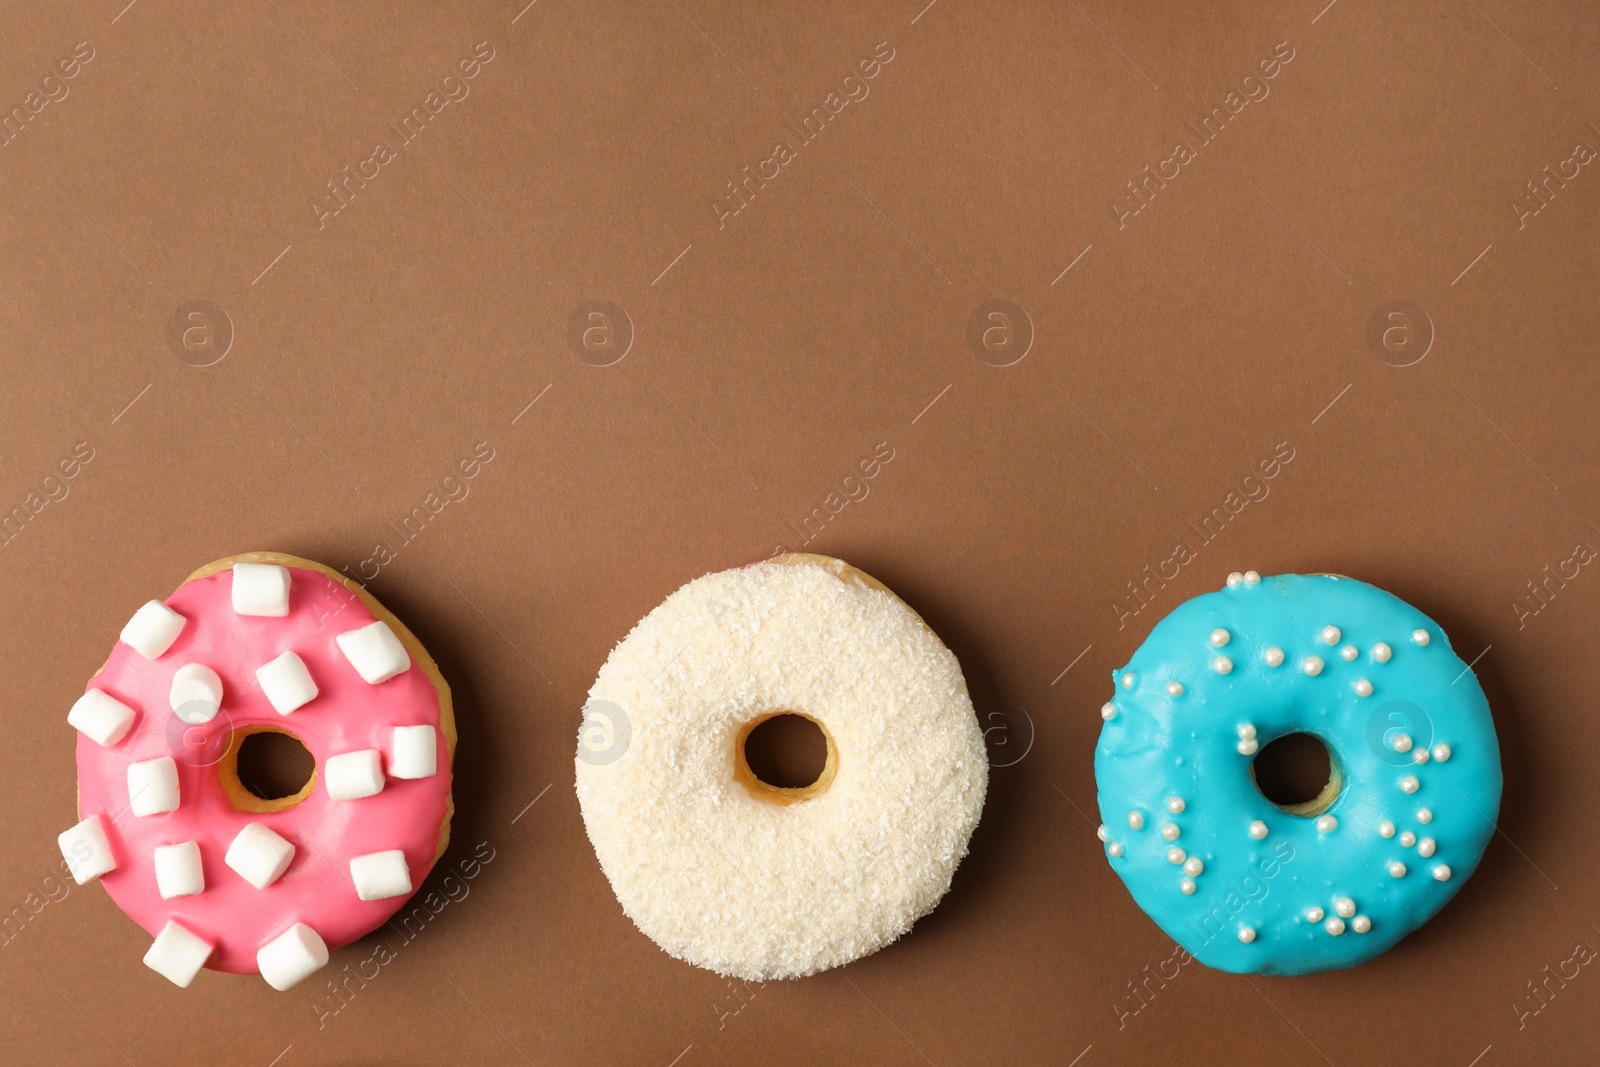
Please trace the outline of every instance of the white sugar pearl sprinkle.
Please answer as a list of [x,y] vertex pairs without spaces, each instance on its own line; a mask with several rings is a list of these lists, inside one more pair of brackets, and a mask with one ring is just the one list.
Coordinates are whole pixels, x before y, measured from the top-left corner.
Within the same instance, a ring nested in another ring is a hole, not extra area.
[[1433,868],[1432,874],[1435,880],[1443,882],[1450,879],[1452,872],[1448,865],[1440,864]]
[[1238,931],[1238,938],[1240,942],[1248,944],[1254,941],[1256,937],[1256,932],[1253,928],[1247,927],[1241,927]]
[[1370,918],[1364,915],[1358,915],[1352,919],[1350,926],[1357,933],[1365,933],[1370,931],[1372,925]]
[[1430,823],[1433,818],[1433,814],[1429,808],[1421,808],[1416,813],[1415,817],[1418,822],[1425,824]]
[[1417,748],[1412,754],[1413,762],[1419,765],[1426,764],[1429,760],[1429,754],[1427,750],[1422,748]]
[[1131,690],[1134,686],[1136,681],[1136,677],[1133,673],[1129,672],[1123,675],[1121,680],[1124,689]]
[[1318,906],[1311,906],[1305,912],[1305,916],[1307,920],[1313,923],[1321,922],[1324,916],[1324,910]]
[[1345,930],[1345,925],[1344,920],[1336,916],[1329,917],[1324,927],[1329,934],[1333,936],[1338,936],[1343,934]]
[[1396,827],[1392,821],[1386,820],[1379,823],[1378,831],[1380,836],[1384,838],[1391,838],[1395,835]]
[[1184,864],[1187,857],[1185,852],[1182,848],[1174,847],[1167,851],[1166,856],[1168,862],[1177,865]]
[[1379,642],[1372,647],[1371,654],[1372,658],[1379,663],[1387,663],[1391,659],[1392,653],[1392,649],[1387,643]]
[[1184,879],[1180,884],[1180,890],[1186,895],[1193,895],[1196,890],[1196,883],[1189,879]]
[[1102,719],[1108,721],[1115,717],[1116,713],[1115,704],[1108,702],[1102,705],[1101,711]]
[[1175,841],[1181,834],[1181,829],[1177,824],[1169,822],[1161,827],[1160,834],[1162,838],[1168,841]]
[[1243,575],[1238,572],[1230,572],[1226,579],[1226,583],[1227,587],[1232,588],[1237,587],[1243,580]]
[[1119,842],[1114,841],[1109,843],[1107,850],[1110,855],[1114,857],[1121,857],[1124,852],[1124,846]]
[[1353,687],[1358,696],[1365,697],[1372,695],[1373,691],[1373,684],[1368,680],[1363,678],[1356,681]]
[[1259,742],[1253,738],[1249,738],[1238,742],[1236,746],[1238,752],[1243,755],[1249,756],[1255,754],[1259,747]]
[[1197,877],[1202,874],[1205,868],[1202,860],[1197,857],[1189,857],[1183,864],[1184,872],[1191,877]]
[[1426,630],[1421,629],[1413,630],[1412,639],[1418,646],[1426,647],[1430,642],[1430,637]]
[[1434,746],[1432,751],[1433,759],[1441,763],[1446,762],[1450,759],[1452,752],[1451,747],[1447,744],[1441,743]]
[[1167,802],[1167,809],[1174,814],[1181,814],[1185,809],[1186,805],[1183,799],[1178,797],[1172,797]]
[[1324,666],[1324,662],[1319,656],[1310,656],[1305,659],[1303,663],[1303,669],[1305,674],[1309,676],[1316,676],[1320,674]]
[[1345,897],[1338,897],[1334,899],[1334,909],[1338,915],[1348,918],[1355,914],[1356,908],[1355,902],[1351,898]]
[[1169,695],[1175,697],[1182,695],[1184,688],[1182,684],[1176,681],[1167,683],[1165,688]]
[[1436,842],[1431,838],[1424,837],[1419,840],[1417,844],[1417,853],[1425,859],[1434,855],[1436,848]]
[[1346,645],[1340,651],[1341,658],[1347,661],[1353,661],[1358,657],[1359,653],[1356,647],[1352,645]]
[[1322,833],[1328,833],[1337,829],[1338,821],[1336,817],[1329,815],[1323,815],[1316,820],[1316,829]]
[[1251,739],[1256,737],[1257,731],[1253,725],[1248,723],[1237,726],[1237,734],[1242,739]]
[[1393,739],[1391,743],[1394,750],[1399,753],[1404,753],[1410,751],[1413,746],[1413,740],[1408,734],[1402,733],[1398,733]]
[[1109,841],[1109,834],[1107,828],[1103,823],[1096,828],[1096,837],[1103,842]]
[[1243,579],[1246,584],[1259,584],[1261,580],[1260,574],[1253,570],[1248,570],[1243,574]]
[[1404,877],[1407,872],[1405,865],[1399,861],[1390,861],[1387,865],[1387,870],[1390,875],[1395,878],[1399,878]]
[[1413,794],[1417,792],[1420,787],[1420,780],[1414,775],[1406,775],[1400,781],[1400,787],[1406,794]]
[[1226,656],[1216,656],[1212,662],[1212,669],[1220,675],[1226,675],[1232,672],[1233,666],[1232,660]]
[[1401,833],[1399,837],[1399,843],[1404,847],[1410,848],[1415,844],[1417,839],[1415,834],[1409,830]]
[[1265,821],[1257,820],[1250,823],[1248,830],[1249,836],[1253,839],[1260,840],[1265,838],[1268,833],[1268,828]]
[[1320,636],[1322,641],[1329,646],[1337,645],[1341,637],[1341,631],[1337,626],[1327,625],[1321,632]]
[[1137,810],[1131,810],[1127,816],[1127,820],[1130,827],[1135,830],[1142,830],[1144,826],[1144,817],[1143,813]]
[[1213,647],[1220,648],[1226,646],[1229,642],[1231,638],[1230,632],[1223,628],[1217,628],[1212,631],[1209,637],[1209,641]]
[[1285,655],[1282,649],[1275,647],[1271,647],[1265,650],[1264,657],[1266,663],[1271,667],[1276,667],[1281,666],[1285,659]]

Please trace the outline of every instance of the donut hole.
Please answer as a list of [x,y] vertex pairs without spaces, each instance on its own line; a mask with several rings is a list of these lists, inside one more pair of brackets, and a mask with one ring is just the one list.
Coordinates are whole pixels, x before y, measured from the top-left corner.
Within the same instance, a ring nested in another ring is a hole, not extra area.
[[831,736],[820,722],[802,713],[780,711],[761,716],[748,723],[740,730],[735,747],[735,776],[756,799],[786,805],[809,799],[827,791],[837,770],[837,751]]
[[1343,776],[1341,766],[1324,740],[1309,733],[1292,733],[1273,740],[1260,749],[1250,766],[1253,781],[1264,797],[1287,813],[1308,818],[1322,814],[1335,802],[1342,788]]
[[229,737],[228,751],[218,764],[218,774],[225,793],[236,810],[249,813],[268,813],[286,810],[298,804],[310,795],[316,778],[315,759],[300,739],[287,731],[269,726],[251,726],[233,731]]

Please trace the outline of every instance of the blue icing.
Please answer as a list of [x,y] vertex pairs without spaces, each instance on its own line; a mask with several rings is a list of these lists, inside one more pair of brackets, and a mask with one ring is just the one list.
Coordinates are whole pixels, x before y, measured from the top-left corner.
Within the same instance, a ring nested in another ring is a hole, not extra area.
[[[1259,579],[1231,576],[1228,588],[1188,600],[1159,622],[1127,666],[1114,673],[1115,692],[1096,752],[1098,799],[1109,861],[1141,908],[1189,953],[1210,967],[1236,973],[1303,974],[1357,965],[1385,951],[1438,912],[1474,871],[1495,828],[1502,786],[1498,745],[1485,693],[1435,622],[1393,595],[1351,578],[1289,575]],[[1298,731],[1324,740],[1343,777],[1341,792],[1324,813],[1338,824],[1325,832],[1316,818],[1291,814],[1264,798],[1251,779],[1252,747],[1239,728],[1253,726],[1256,746]],[[1175,847],[1204,868],[1192,876],[1167,856]],[[1323,925],[1337,915],[1346,926],[1336,937]],[[1161,828],[1170,821],[1180,828],[1176,840],[1163,839]],[[1314,677],[1303,666],[1312,655],[1325,664]],[[1380,641],[1392,651],[1386,663],[1373,655]],[[1281,666],[1269,666],[1268,649],[1283,651]],[[1335,904],[1353,901],[1353,915],[1340,917]],[[1220,674],[1213,661],[1226,656],[1232,670]],[[1449,748],[1447,761],[1431,757],[1441,743]],[[1218,628],[1229,634],[1220,648],[1211,639]],[[1332,646],[1323,637],[1330,625],[1340,631]],[[1264,838],[1249,832],[1256,820],[1266,825]],[[1180,814],[1167,810],[1172,797],[1184,802]],[[1130,826],[1129,812],[1140,812],[1141,829]],[[1433,876],[1440,864],[1449,867],[1447,881]],[[1424,838],[1435,843],[1432,856],[1423,857]],[[1252,942],[1239,940],[1242,927],[1255,932]],[[1358,651],[1351,661],[1340,654],[1347,645]],[[1312,908],[1322,909],[1320,922],[1306,918]]]

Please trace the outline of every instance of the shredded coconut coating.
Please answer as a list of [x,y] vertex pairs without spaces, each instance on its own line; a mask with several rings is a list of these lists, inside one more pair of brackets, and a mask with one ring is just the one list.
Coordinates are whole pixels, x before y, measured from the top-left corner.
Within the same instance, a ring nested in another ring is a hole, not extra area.
[[[750,980],[800,977],[855,960],[890,944],[938,904],[967,848],[985,798],[988,768],[982,737],[957,659],[912,610],[892,594],[843,581],[821,566],[763,563],[692,580],[646,616],[612,652],[590,691],[590,707],[605,701],[623,710],[632,729],[626,750],[612,762],[576,761],[576,788],[587,832],[625,914],[667,953],[701,967]],[[774,712],[802,712],[823,724],[839,750],[837,777],[822,795],[786,807],[754,798],[734,777],[736,734],[751,719]]]

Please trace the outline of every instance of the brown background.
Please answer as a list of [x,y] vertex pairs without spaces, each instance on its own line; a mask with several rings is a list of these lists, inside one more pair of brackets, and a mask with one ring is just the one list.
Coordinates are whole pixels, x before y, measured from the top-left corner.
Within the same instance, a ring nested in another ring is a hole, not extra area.
[[[1464,0],[1277,4],[814,4],[502,2],[363,6],[101,0],[5,7],[0,105],[19,105],[81,40],[95,56],[0,154],[3,510],[49,501],[0,548],[4,664],[0,905],[28,916],[0,949],[6,1061],[86,1063],[925,1063],[1541,1064],[1593,1062],[1600,981],[1590,966],[1537,1002],[1526,989],[1599,940],[1594,643],[1600,583],[1592,565],[1518,626],[1523,586],[1600,539],[1596,268],[1600,163],[1587,165],[1522,229],[1510,202],[1582,142],[1600,149],[1600,21],[1592,4]],[[424,638],[456,691],[461,729],[453,867],[482,841],[495,857],[426,930],[318,1027],[323,980],[370,957],[383,934],[336,953],[331,969],[291,993],[211,972],[181,992],[140,965],[147,938],[93,886],[38,906],[59,861],[53,835],[74,821],[73,739],[63,716],[132,610],[215,556],[270,547],[371,574],[379,541],[393,552],[370,587]],[[622,916],[586,840],[571,785],[578,707],[603,657],[638,617],[690,577],[765,557],[780,543],[839,555],[887,581],[959,654],[998,756],[987,808],[949,897],[901,943],[845,968],[798,982],[742,987],[663,955]],[[1506,759],[1502,832],[1454,904],[1394,951],[1354,971],[1294,979],[1233,977],[1190,965],[1141,1004],[1131,993],[1174,949],[1124,892],[1096,844],[1092,753],[1109,679],[1163,612],[1239,570],[1344,572],[1389,588],[1440,620],[1489,691]],[[1124,228],[1108,205],[1282,41],[1295,59]],[[882,42],[895,51],[869,88],[720,230],[710,204]],[[1115,604],[1283,441],[1296,457],[1146,609],[1119,627]],[[1024,360],[1000,369],[968,348],[968,316],[993,297],[1021,305],[1036,335]],[[622,307],[636,334],[623,361],[596,368],[568,347],[568,317],[590,299]],[[495,58],[403,148],[395,123],[483,40]],[[895,458],[806,546],[794,530],[882,440]],[[217,305],[236,334],[223,360],[194,333],[199,355],[168,343],[169,320],[193,299]],[[1366,340],[1373,310],[1397,298],[1419,304],[1436,335],[1413,366],[1428,325],[1397,355]],[[310,204],[381,137],[398,156],[320,228]],[[495,458],[407,544],[395,528],[482,441]],[[70,482],[44,480],[80,441],[94,454]]]

